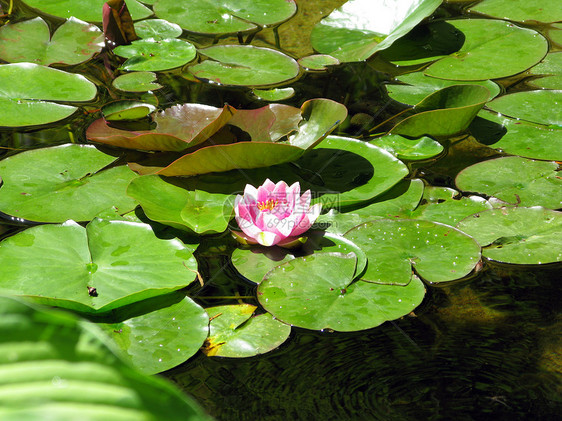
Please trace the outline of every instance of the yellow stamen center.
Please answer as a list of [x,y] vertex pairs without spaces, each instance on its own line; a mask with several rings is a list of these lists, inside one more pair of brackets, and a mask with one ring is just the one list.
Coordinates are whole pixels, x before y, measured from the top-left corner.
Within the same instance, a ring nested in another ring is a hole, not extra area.
[[277,206],[278,202],[278,201],[273,199],[269,199],[264,202],[259,202],[258,201],[257,206],[260,211],[272,211]]

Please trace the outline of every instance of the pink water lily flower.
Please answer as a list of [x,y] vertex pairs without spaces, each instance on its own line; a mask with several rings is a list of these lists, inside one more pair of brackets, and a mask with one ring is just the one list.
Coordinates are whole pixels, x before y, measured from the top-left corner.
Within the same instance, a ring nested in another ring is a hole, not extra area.
[[321,203],[310,206],[311,198],[311,193],[308,189],[304,194],[300,195],[300,185],[297,181],[289,187],[283,180],[275,184],[268,178],[261,187],[256,188],[251,185],[246,185],[243,196],[238,195],[235,200],[235,217],[238,225],[245,235],[244,239],[249,243],[258,243],[264,246],[271,246],[281,243],[281,245],[296,240],[311,227],[321,212]]

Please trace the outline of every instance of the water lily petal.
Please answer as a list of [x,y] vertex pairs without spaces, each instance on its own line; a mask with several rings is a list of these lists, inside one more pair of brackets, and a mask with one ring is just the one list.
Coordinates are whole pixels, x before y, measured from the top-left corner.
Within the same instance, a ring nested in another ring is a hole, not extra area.
[[316,220],[320,214],[322,205],[320,204],[316,204],[309,208],[304,214],[304,216],[298,225],[291,234],[291,236],[299,236],[308,230]]
[[243,196],[246,203],[257,202],[258,194],[258,189],[257,189],[251,185],[247,184],[245,187]]
[[272,246],[278,243],[281,239],[279,236],[271,232],[261,232],[256,238],[259,244],[263,245],[264,246]]

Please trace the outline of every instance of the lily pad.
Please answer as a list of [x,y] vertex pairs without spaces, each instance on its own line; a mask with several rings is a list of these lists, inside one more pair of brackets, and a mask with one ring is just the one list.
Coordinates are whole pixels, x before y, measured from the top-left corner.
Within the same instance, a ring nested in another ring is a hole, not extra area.
[[179,8],[177,0],[157,0],[154,5],[154,12],[159,17],[178,24],[187,31],[211,35],[232,33],[257,30],[261,27],[276,25],[290,18],[296,11],[296,3],[292,0],[208,0],[204,1],[194,0],[185,0]]
[[378,285],[361,281],[350,283],[354,270],[353,259],[348,256],[335,253],[319,253],[312,256],[298,258],[278,266],[270,271],[258,288],[258,298],[263,307],[277,319],[292,325],[314,330],[331,329],[338,331],[356,331],[375,327],[386,321],[393,320],[408,314],[420,304],[425,293],[423,283],[416,277],[406,286],[386,285]]
[[562,261],[562,254],[560,246],[560,233],[562,229],[562,213],[540,207],[517,207],[496,209],[482,212],[464,219],[458,224],[458,228],[475,238],[483,246],[482,255],[489,259],[506,263],[521,264],[543,264]]
[[272,102],[285,100],[290,98],[294,96],[295,92],[294,88],[289,87],[287,88],[259,89],[253,89],[252,92],[258,99],[265,101]]
[[549,23],[562,21],[562,9],[558,0],[541,0],[540,5],[526,0],[484,0],[468,10],[471,12],[475,12],[500,19],[530,23],[536,22]]
[[129,304],[177,290],[186,286],[193,281],[197,265],[190,249],[177,239],[163,240],[156,237],[149,225],[123,221],[112,221],[95,219],[84,228],[72,221],[57,225],[42,225],[30,228],[6,239],[0,243],[0,293],[23,296],[40,303],[91,313],[106,312]]
[[554,162],[536,161],[518,157],[504,157],[480,162],[465,169],[457,175],[455,182],[460,190],[480,193],[495,197],[514,206],[542,206],[553,209],[562,208],[562,181],[558,174],[558,164]]
[[517,155],[529,158],[548,160],[562,161],[562,129],[554,127],[547,127],[509,118],[487,111],[482,110],[468,128],[472,135],[480,142],[488,146],[513,155]]
[[[103,5],[108,0],[83,0],[79,1],[71,0],[25,0],[25,4],[38,10],[43,13],[63,18],[75,17],[75,18],[90,22],[102,22],[102,13]],[[133,20],[143,19],[151,15],[152,11],[136,0],[127,0],[127,6]]]
[[102,331],[93,324],[83,321],[68,313],[31,307],[13,298],[0,297],[0,347],[5,351],[0,360],[0,368],[4,392],[1,399],[0,417],[5,420],[36,420],[49,418],[59,420],[86,419],[90,420],[113,419],[143,420],[163,418],[172,421],[197,421],[210,420],[196,404],[183,393],[161,378],[145,375],[131,368],[129,364],[116,357],[114,350]]
[[537,90],[533,91],[517,92],[512,94],[504,95],[495,99],[487,104],[487,108],[507,116],[525,120],[539,124],[550,125],[554,125],[562,128],[562,90]]
[[468,275],[480,260],[480,247],[473,239],[462,232],[448,225],[422,220],[397,220],[379,219],[359,225],[347,232],[344,236],[354,242],[366,253],[368,260],[367,269],[361,280],[380,284],[407,285],[412,279],[412,268],[421,277],[431,283],[438,283],[456,280]]
[[256,306],[245,304],[229,305],[207,308],[206,310],[211,320],[210,325],[210,335],[202,351],[208,356],[239,358],[250,357],[268,352],[276,348],[288,339],[291,331],[291,327],[273,318],[270,313],[255,315]]
[[562,52],[548,53],[543,61],[530,69],[530,74],[536,76],[540,76],[540,78],[531,80],[529,84],[535,87],[546,89],[562,89]]
[[[396,101],[406,104],[413,105],[420,102],[429,95],[443,88],[458,84],[458,82],[449,80],[435,78],[427,76],[422,72],[415,72],[399,76],[399,81],[405,83],[405,85],[391,84],[386,85],[389,96]],[[494,98],[500,93],[500,89],[498,85],[491,81],[487,80],[483,81],[463,82],[463,85],[468,84],[474,84],[483,86],[490,91],[490,98]]]
[[15,63],[13,64],[0,65],[0,108],[3,112],[0,116],[0,126],[15,127],[40,125],[58,121],[70,116],[76,111],[77,107],[68,105],[58,104],[51,101],[76,102],[83,102],[93,100],[97,93],[96,86],[82,75],[73,74],[32,63]]
[[121,350],[123,359],[130,361],[134,367],[147,374],[155,374],[172,368],[182,363],[199,351],[209,332],[209,319],[204,309],[182,293],[173,294],[155,298],[139,303],[134,307],[136,311],[132,314],[117,310],[112,313],[112,318],[121,320],[110,323],[97,323],[112,339]]
[[156,82],[156,74],[152,72],[134,72],[121,75],[114,79],[112,83],[114,87],[120,90],[130,92],[146,92],[154,90],[161,89],[163,86]]
[[299,59],[298,62],[306,71],[322,71],[327,70],[330,66],[334,66],[340,64],[340,61],[336,58],[329,55],[321,54],[317,54],[308,56]]
[[444,148],[440,143],[430,138],[425,136],[418,139],[411,140],[398,135],[387,135],[371,140],[370,143],[386,150],[398,158],[404,160],[422,160],[431,158],[436,156],[443,152]]
[[86,61],[101,50],[104,45],[104,38],[102,33],[96,26],[72,17],[59,26],[51,38],[48,24],[42,18],[39,17],[25,21],[6,24],[0,28],[0,58],[8,62],[29,62],[48,66],[53,63],[74,65]]
[[473,119],[488,100],[490,92],[485,87],[477,85],[453,85],[439,90],[431,94],[414,106],[415,114],[402,120],[391,129],[390,133],[417,138],[427,135],[437,137],[446,137],[454,135],[466,130]]
[[519,27],[507,21],[486,19],[465,19],[448,21],[465,35],[465,41],[461,49],[447,57],[441,59],[429,66],[425,71],[426,75],[438,78],[463,81],[494,79],[501,78],[517,74],[529,68],[540,61],[546,54],[548,50],[548,41],[535,30]]
[[189,72],[199,79],[207,80],[220,85],[243,86],[262,86],[279,84],[296,78],[299,74],[300,69],[298,63],[290,57],[276,50],[248,45],[219,45],[197,50],[203,55],[209,58],[200,63],[189,67]]
[[161,40],[169,38],[175,38],[181,36],[183,31],[179,25],[162,19],[146,19],[134,24],[135,31],[138,37],[145,39],[150,38],[157,40]]
[[135,120],[145,117],[156,109],[154,105],[132,100],[119,100],[107,104],[102,107],[101,111],[106,121],[112,121]]
[[0,161],[0,176],[3,182],[0,192],[0,211],[18,218],[42,222],[61,222],[71,219],[79,221],[88,221],[101,212],[114,206],[123,214],[136,207],[136,202],[125,195],[125,190],[130,181],[137,175],[125,166],[120,166],[104,169],[115,161],[115,157],[101,152],[92,146],[68,144],[60,146],[32,150],[20,153]]
[[159,71],[171,69],[179,67],[193,60],[196,56],[196,49],[190,42],[174,38],[160,39],[148,38],[134,41],[129,45],[120,45],[113,50],[114,53],[127,59],[120,68],[129,71]]
[[311,42],[314,49],[321,53],[330,55],[343,62],[358,61],[366,60],[376,52],[391,46],[393,42],[406,34],[424,19],[433,13],[441,3],[441,0],[349,0],[314,27],[311,36]]

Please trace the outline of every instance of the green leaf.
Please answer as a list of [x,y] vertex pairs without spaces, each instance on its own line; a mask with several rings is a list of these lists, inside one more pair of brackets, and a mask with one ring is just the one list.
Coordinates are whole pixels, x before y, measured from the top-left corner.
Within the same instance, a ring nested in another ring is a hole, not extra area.
[[327,70],[330,66],[334,66],[340,64],[340,61],[336,58],[329,55],[321,54],[315,54],[298,59],[298,63],[299,63],[301,67],[310,72]]
[[485,19],[465,19],[447,21],[465,35],[464,44],[459,51],[439,60],[428,67],[425,71],[426,75],[438,78],[463,81],[494,79],[515,75],[527,69],[540,61],[548,51],[548,42],[544,37],[534,30],[519,27],[506,21]]
[[422,137],[418,139],[411,140],[398,135],[386,135],[369,141],[369,143],[386,150],[401,160],[422,160],[431,158],[442,153],[444,149],[442,145],[429,137]]
[[115,343],[121,350],[123,359],[131,362],[134,367],[147,374],[155,374],[172,368],[182,363],[198,352],[209,333],[209,318],[204,309],[182,293],[174,293],[141,302],[134,305],[134,312],[119,310],[112,312],[112,318],[117,321],[110,323],[97,323]]
[[59,26],[51,38],[48,25],[42,18],[38,17],[25,21],[7,24],[0,28],[0,58],[8,62],[30,62],[43,65],[49,65],[54,63],[69,64],[78,64],[91,58],[95,53],[99,53],[104,45],[104,38],[102,33],[96,26],[72,17]]
[[429,95],[414,107],[415,114],[402,120],[391,129],[390,133],[416,138],[426,135],[438,137],[448,137],[459,133],[465,130],[489,98],[489,92],[485,87],[477,85],[453,85],[439,90]]
[[119,90],[130,92],[145,92],[159,89],[163,86],[156,82],[156,74],[152,72],[133,72],[128,74],[124,74],[119,76],[113,80],[112,85]]
[[[358,61],[366,60],[377,51],[387,48],[395,41],[406,34],[424,19],[433,13],[441,3],[441,0],[349,0],[314,27],[311,36],[312,47],[318,52],[331,55],[343,62]],[[376,11],[376,13],[366,13],[366,11]]]
[[504,95],[495,99],[487,104],[487,108],[507,116],[540,124],[558,126],[562,129],[562,90],[558,91],[552,90],[537,90],[533,91],[517,92],[512,94]]
[[72,221],[59,225],[42,225],[30,228],[6,239],[0,245],[0,293],[24,296],[38,302],[90,313],[107,311],[148,298],[168,293],[186,286],[193,280],[196,266],[191,250],[178,240],[162,240],[157,238],[149,225],[124,221],[112,221],[95,219],[85,229]]
[[140,119],[145,117],[156,109],[152,104],[145,103],[133,100],[116,100],[105,105],[100,109],[106,121],[112,121],[133,120]]
[[[75,17],[75,18],[90,22],[102,22],[102,13],[103,5],[108,0],[83,0],[79,1],[71,0],[25,0],[25,4],[44,13],[58,17],[65,18]],[[131,15],[134,20],[144,19],[152,14],[152,11],[136,0],[127,0],[127,6]]]
[[31,63],[16,63],[12,64],[0,65],[0,108],[3,112],[0,116],[0,126],[15,127],[40,125],[61,120],[73,114],[77,108],[73,106],[53,103],[49,101],[79,102],[92,100],[97,94],[96,86],[83,76],[62,71]]
[[528,23],[540,22],[547,23],[557,22],[562,20],[562,11],[558,0],[542,0],[538,3],[526,0],[484,0],[475,6],[469,9],[469,12],[475,12],[484,14],[495,18]]
[[267,48],[248,45],[219,45],[197,50],[208,59],[189,67],[189,72],[199,79],[207,80],[220,85],[243,86],[262,86],[279,84],[296,78],[299,74],[300,69],[298,64],[295,60],[279,51]]
[[460,190],[480,193],[495,197],[514,206],[543,206],[548,208],[557,209],[562,207],[562,181],[557,174],[558,166],[556,162],[535,161],[519,157],[504,157],[480,162],[465,169],[457,175],[455,182]]
[[366,253],[368,260],[368,266],[362,280],[380,284],[407,285],[412,279],[412,268],[422,278],[432,283],[439,283],[459,279],[469,274],[480,260],[480,247],[473,239],[460,231],[450,226],[423,220],[398,220],[378,219],[355,227],[346,233],[345,237],[353,241]]
[[290,335],[291,327],[274,319],[270,314],[255,315],[254,311],[258,307],[246,304],[213,307],[206,309],[211,319],[209,339],[202,351],[209,356],[215,356],[237,358],[250,357],[268,352],[276,348],[286,341]]
[[531,75],[540,76],[538,79],[534,79],[529,82],[529,84],[535,87],[546,89],[562,89],[562,52],[548,53],[543,61],[530,69],[529,71]]
[[174,38],[160,39],[148,38],[134,41],[129,45],[120,45],[113,50],[114,53],[128,59],[122,64],[121,68],[128,71],[158,71],[167,70],[179,67],[193,60],[196,56],[196,49],[190,42]]
[[185,0],[179,8],[177,0],[157,0],[154,5],[154,12],[159,17],[178,24],[187,31],[205,34],[224,34],[255,30],[262,26],[271,26],[282,22],[290,18],[296,11],[296,3],[292,0],[207,0],[203,1],[197,0]]
[[562,261],[562,253],[560,247],[560,233],[562,229],[562,213],[536,206],[528,208],[523,207],[513,208],[504,208],[485,211],[467,218],[459,222],[458,228],[475,238],[483,247],[483,256],[489,259],[506,263],[521,264],[544,264]]
[[319,253],[314,255],[295,259],[278,266],[270,271],[262,283],[258,286],[258,298],[262,306],[276,318],[292,325],[314,330],[331,329],[338,331],[355,331],[375,327],[386,321],[396,319],[410,312],[421,303],[425,292],[423,284],[418,278],[414,278],[407,286],[379,285],[358,281],[350,284],[354,268],[352,256],[338,253]]
[[182,30],[180,26],[174,23],[161,19],[147,19],[134,24],[135,31],[138,37],[145,39],[148,38],[152,38],[156,40],[163,40],[167,38],[176,38],[182,35]]
[[54,147],[38,149],[23,152],[0,161],[0,176],[3,182],[0,192],[0,211],[18,218],[43,222],[61,222],[71,219],[79,221],[89,221],[100,212],[114,206],[123,214],[131,210],[137,205],[135,201],[126,196],[125,190],[130,181],[137,176],[125,166],[119,166],[106,169],[117,158],[100,152],[94,146],[68,144]]
[[12,298],[0,297],[0,346],[4,352],[0,360],[0,370],[2,381],[2,395],[0,399],[0,417],[4,420],[28,420],[51,419],[69,421],[78,419],[91,420],[144,420],[155,419],[200,421],[209,419],[196,404],[169,383],[158,377],[149,377],[134,370],[128,364],[117,358],[109,341],[94,324],[79,320],[68,313],[32,308]]
[[286,100],[294,96],[295,92],[294,88],[289,87],[287,88],[259,89],[253,89],[252,92],[257,98],[263,101],[273,102],[278,101]]

